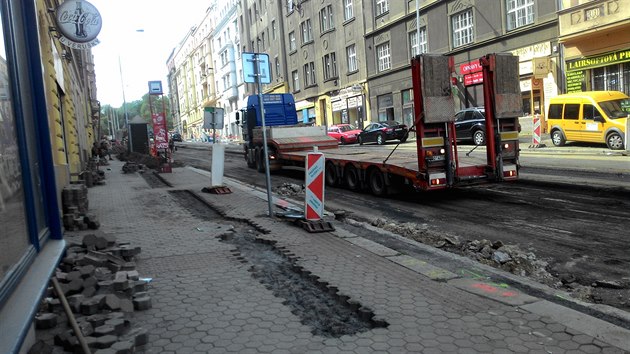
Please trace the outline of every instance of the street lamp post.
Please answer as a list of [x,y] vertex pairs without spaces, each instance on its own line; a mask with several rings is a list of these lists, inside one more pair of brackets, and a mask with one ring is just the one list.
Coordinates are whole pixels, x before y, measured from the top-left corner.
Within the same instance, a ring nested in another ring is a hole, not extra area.
[[[125,123],[127,131],[127,151],[130,152],[132,151],[132,136],[130,128],[129,119],[127,110],[126,105],[125,91],[124,84],[122,67],[120,54],[119,53],[118,58],[120,75],[122,91],[123,105],[123,111],[125,119]],[[144,29],[136,29],[135,32],[142,33],[144,32]]]
[[127,151],[131,153],[132,141],[130,127],[127,109],[126,106],[126,102],[124,85],[122,67],[120,54],[118,58],[120,75],[122,89],[123,105],[123,112],[125,120],[125,123],[127,131]]

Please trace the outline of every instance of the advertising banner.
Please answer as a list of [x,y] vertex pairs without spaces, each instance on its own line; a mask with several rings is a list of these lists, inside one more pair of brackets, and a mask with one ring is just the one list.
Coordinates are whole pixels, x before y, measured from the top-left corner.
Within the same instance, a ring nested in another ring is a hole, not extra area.
[[163,113],[159,112],[161,113],[156,113],[152,114],[153,129],[154,135],[154,142],[157,149],[168,149],[168,140],[166,120],[164,117]]

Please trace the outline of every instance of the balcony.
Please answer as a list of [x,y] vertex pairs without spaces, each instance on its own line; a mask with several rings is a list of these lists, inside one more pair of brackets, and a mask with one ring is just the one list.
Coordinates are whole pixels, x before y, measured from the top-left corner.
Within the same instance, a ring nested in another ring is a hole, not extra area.
[[597,30],[605,30],[616,26],[625,22],[630,23],[627,14],[627,9],[630,8],[630,0],[621,0],[615,1],[600,0],[596,1],[581,2],[577,5],[565,9],[558,12],[559,16],[559,34],[561,41],[587,34]]

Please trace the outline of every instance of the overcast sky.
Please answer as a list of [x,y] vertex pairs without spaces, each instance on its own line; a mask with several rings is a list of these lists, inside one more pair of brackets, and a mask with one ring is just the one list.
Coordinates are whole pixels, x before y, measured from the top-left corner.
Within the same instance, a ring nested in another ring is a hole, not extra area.
[[123,99],[120,68],[122,68],[125,98],[127,102],[138,100],[148,92],[148,81],[161,81],[165,95],[168,91],[166,79],[167,73],[166,62],[171,52],[184,37],[190,29],[201,21],[211,0],[87,0],[99,10],[102,18],[102,28],[98,38],[101,43],[92,48],[95,63],[97,96],[102,105],[110,104],[115,107],[122,106]]

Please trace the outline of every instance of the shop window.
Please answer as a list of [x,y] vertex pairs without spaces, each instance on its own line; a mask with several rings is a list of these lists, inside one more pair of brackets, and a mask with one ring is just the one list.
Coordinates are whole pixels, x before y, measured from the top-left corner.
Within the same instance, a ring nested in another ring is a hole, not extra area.
[[378,111],[378,120],[379,122],[395,120],[394,114],[393,99],[393,94],[386,94],[377,97]]
[[[29,240],[26,228],[26,219],[24,200],[24,191],[22,181],[22,169],[18,147],[16,121],[11,92],[13,88],[11,84],[8,70],[13,64],[8,58],[4,36],[0,34],[0,61],[4,65],[0,65],[0,194],[0,224],[2,228],[0,235],[0,282],[11,272],[26,253],[29,244]],[[0,22],[0,33],[4,33],[4,22]]]
[[412,88],[407,90],[403,90],[402,93],[403,123],[410,127],[414,125],[414,111],[413,92]]
[[591,69],[591,84],[592,90],[608,90],[621,91],[627,94],[630,92],[630,63],[624,63],[622,64],[618,64],[597,68]]

